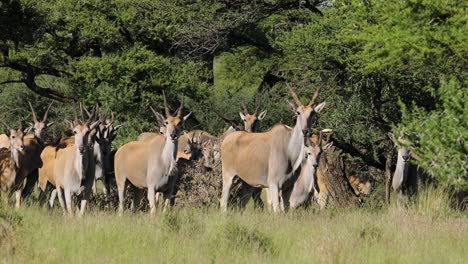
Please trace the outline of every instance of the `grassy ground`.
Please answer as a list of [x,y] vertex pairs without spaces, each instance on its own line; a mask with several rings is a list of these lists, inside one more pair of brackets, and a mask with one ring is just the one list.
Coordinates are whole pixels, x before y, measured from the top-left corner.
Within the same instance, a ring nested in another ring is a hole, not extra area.
[[241,212],[229,212],[224,214],[214,209],[205,210],[178,209],[166,214],[159,213],[155,218],[143,213],[126,213],[120,217],[113,212],[103,211],[90,212],[81,219],[64,217],[59,210],[51,211],[33,206],[16,211],[4,209],[0,216],[0,262],[11,263],[82,263],[90,261],[94,263],[127,263],[131,262],[154,263],[180,262],[197,263],[291,262],[298,263],[330,262],[347,263],[465,263],[468,258],[468,219],[466,214],[450,211],[442,198],[433,193],[428,195],[421,195],[418,205],[403,209],[392,207],[379,210],[362,208],[345,210],[331,209],[320,211],[313,209],[275,215],[268,212],[248,210]]

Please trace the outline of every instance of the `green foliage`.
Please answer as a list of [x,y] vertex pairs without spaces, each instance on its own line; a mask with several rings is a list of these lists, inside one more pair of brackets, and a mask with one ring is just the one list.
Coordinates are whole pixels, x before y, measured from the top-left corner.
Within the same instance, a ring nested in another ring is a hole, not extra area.
[[[468,45],[466,8],[458,0],[438,1],[423,0],[383,1],[340,0],[336,1],[305,1],[319,7],[323,16],[295,0],[275,1],[193,1],[138,0],[88,1],[57,0],[51,1],[5,0],[0,5],[0,101],[0,113],[7,122],[16,122],[18,116],[30,118],[27,99],[40,111],[47,106],[47,97],[63,101],[68,104],[55,104],[51,118],[62,120],[71,116],[71,100],[84,101],[87,105],[101,103],[103,111],[115,111],[117,120],[127,125],[118,133],[117,146],[136,138],[139,133],[152,130],[156,126],[149,106],[162,110],[162,90],[166,91],[171,109],[177,108],[183,94],[187,108],[195,113],[185,128],[203,129],[219,135],[227,126],[213,110],[239,122],[240,103],[245,100],[252,112],[259,100],[261,110],[269,110],[266,119],[261,122],[261,129],[266,130],[276,123],[294,124],[293,113],[288,109],[286,81],[294,86],[303,102],[309,101],[317,87],[322,87],[321,101],[327,101],[327,106],[316,124],[318,128],[333,128],[335,139],[353,159],[360,159],[367,165],[383,171],[390,144],[385,134],[401,122],[400,100],[406,105],[415,105],[422,115],[430,115],[440,99],[440,80],[452,78],[460,82],[466,79]],[[52,133],[56,136],[65,133],[65,126],[57,125]],[[47,88],[59,94],[53,96]]]
[[417,163],[438,179],[441,183],[459,188],[468,188],[468,147],[467,143],[468,139],[467,120],[468,120],[467,93],[467,85],[466,81],[462,84],[453,79],[448,82],[444,82],[438,91],[441,100],[434,111],[428,112],[426,110],[416,107],[409,109],[404,105],[402,105],[403,115],[403,120],[398,129],[401,135],[409,141],[409,146],[416,154],[420,159]]

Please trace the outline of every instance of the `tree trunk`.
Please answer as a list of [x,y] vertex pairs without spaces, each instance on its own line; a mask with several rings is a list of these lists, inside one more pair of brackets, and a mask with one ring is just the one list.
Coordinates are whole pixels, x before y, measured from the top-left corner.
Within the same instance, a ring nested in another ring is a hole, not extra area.
[[[317,176],[323,178],[317,181],[322,181],[326,190],[326,194],[331,204],[337,207],[348,207],[357,206],[360,202],[358,198],[355,194],[347,179],[345,172],[345,168],[341,153],[335,146],[322,154],[320,162],[320,169],[321,173],[318,173]],[[321,193],[325,190],[320,190]]]
[[389,149],[391,150],[387,150],[386,160],[385,169],[385,184],[386,190],[385,188],[386,194],[386,200],[387,204],[390,204],[390,200],[391,184],[391,170],[393,153],[393,149]]

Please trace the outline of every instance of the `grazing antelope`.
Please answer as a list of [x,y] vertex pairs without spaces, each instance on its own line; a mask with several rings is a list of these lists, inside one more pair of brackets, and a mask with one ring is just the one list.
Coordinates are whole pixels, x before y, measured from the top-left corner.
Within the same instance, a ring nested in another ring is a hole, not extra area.
[[285,188],[282,192],[283,209],[288,208],[288,207],[294,209],[305,204],[313,193],[316,192],[315,184],[316,174],[322,152],[327,150],[332,146],[332,142],[327,143],[323,147],[322,134],[332,131],[329,129],[325,129],[320,131],[318,136],[314,135],[306,140],[305,155],[304,159],[302,162],[300,172],[298,178],[291,184],[289,189]]
[[[68,211],[69,215],[73,215],[72,194],[77,194],[84,193],[81,198],[81,202],[79,216],[83,215],[87,202],[89,199],[94,180],[95,166],[93,154],[92,142],[88,142],[93,138],[89,136],[95,129],[99,123],[99,120],[92,123],[88,122],[84,123],[77,118],[76,111],[74,108],[74,114],[75,118],[73,122],[68,121],[69,127],[74,132],[74,145],[58,150],[54,166],[54,178],[56,190],[59,200],[61,206]],[[65,204],[63,200],[62,189],[65,197]]]
[[[2,198],[8,205],[8,200],[10,189],[14,183],[19,173],[19,169],[21,165],[20,153],[24,150],[23,138],[25,133],[22,128],[20,123],[20,128],[16,130],[12,129],[1,121],[5,126],[5,134],[9,139],[9,148],[0,148],[0,187]],[[17,195],[17,202],[19,198]]]
[[283,125],[275,125],[271,130],[261,133],[250,133],[241,131],[230,134],[222,141],[221,151],[223,186],[221,201],[221,209],[225,211],[227,207],[230,189],[235,176],[239,177],[248,184],[254,187],[268,188],[268,195],[271,202],[274,212],[279,211],[279,193],[284,182],[289,179],[292,175],[299,167],[303,159],[305,148],[304,140],[308,133],[313,121],[313,114],[321,111],[324,107],[326,103],[322,103],[313,108],[312,107],[320,92],[320,88],[316,90],[315,94],[311,100],[307,105],[303,105],[292,88],[288,86],[290,92],[296,104],[297,108],[290,102],[290,107],[296,111],[296,125],[291,129]]
[[176,178],[174,171],[176,168],[176,161],[177,145],[179,134],[179,128],[184,121],[189,117],[190,113],[183,117],[181,116],[183,108],[183,100],[175,115],[171,115],[168,108],[165,95],[163,95],[164,99],[165,117],[159,113],[155,112],[156,117],[160,123],[165,124],[166,130],[165,135],[159,135],[148,141],[135,141],[127,143],[117,150],[115,157],[115,176],[118,190],[119,200],[119,212],[123,212],[124,193],[127,179],[133,185],[138,188],[148,190],[148,197],[151,215],[155,213],[155,192],[162,192],[165,203],[164,210],[169,206]]

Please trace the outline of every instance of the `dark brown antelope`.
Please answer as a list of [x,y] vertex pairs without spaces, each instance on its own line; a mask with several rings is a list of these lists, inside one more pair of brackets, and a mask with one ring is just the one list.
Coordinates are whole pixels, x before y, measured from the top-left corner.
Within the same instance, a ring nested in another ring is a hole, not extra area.
[[[114,115],[115,114],[111,113],[111,119],[107,119],[105,114],[100,116],[100,123],[97,129],[93,152],[94,154],[96,166],[95,167],[95,180],[101,180],[103,184],[103,192],[107,200],[110,188],[108,176],[109,173],[112,169],[110,164],[111,162],[111,157],[112,143],[116,136],[118,130],[124,125],[122,124],[114,126]],[[96,192],[95,185],[93,187],[93,191]]]

